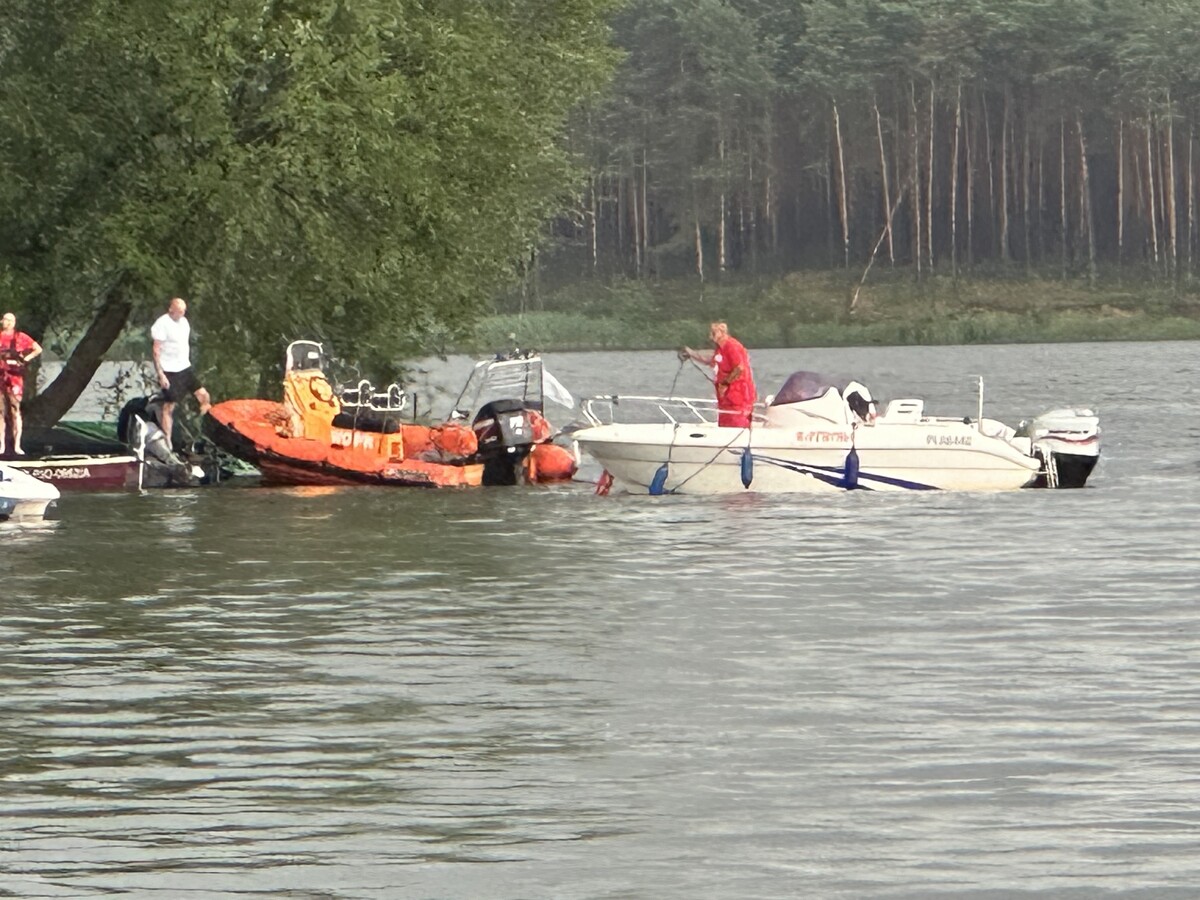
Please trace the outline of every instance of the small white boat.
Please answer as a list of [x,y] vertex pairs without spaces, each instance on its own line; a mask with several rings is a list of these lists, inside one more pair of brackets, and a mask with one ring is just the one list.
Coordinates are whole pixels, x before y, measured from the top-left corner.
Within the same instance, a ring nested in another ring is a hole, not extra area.
[[58,499],[60,494],[55,486],[32,476],[21,470],[0,462],[0,520],[5,519],[16,521],[39,520],[43,518],[49,505]]
[[1014,429],[982,415],[982,378],[977,416],[945,417],[926,415],[922,399],[894,399],[879,413],[868,389],[857,382],[837,383],[816,373],[797,372],[756,411],[750,428],[722,428],[715,424],[717,409],[711,400],[611,396],[586,400],[582,407],[588,425],[572,434],[582,449],[603,466],[602,486],[630,492],[716,494],[751,490],[768,493],[841,491],[964,490],[996,491],[1028,487],[1083,487],[1098,459],[1100,430],[1096,413],[1087,409],[1054,409]]

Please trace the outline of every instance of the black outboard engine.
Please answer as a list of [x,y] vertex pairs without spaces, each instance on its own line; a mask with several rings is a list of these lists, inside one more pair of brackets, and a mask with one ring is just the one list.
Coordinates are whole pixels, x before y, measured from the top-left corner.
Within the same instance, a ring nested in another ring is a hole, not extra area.
[[532,428],[523,402],[515,399],[501,399],[487,403],[481,407],[474,420],[473,426],[477,439],[479,456],[484,465],[483,480],[484,485],[513,485],[521,482],[524,462],[532,448],[534,441]]

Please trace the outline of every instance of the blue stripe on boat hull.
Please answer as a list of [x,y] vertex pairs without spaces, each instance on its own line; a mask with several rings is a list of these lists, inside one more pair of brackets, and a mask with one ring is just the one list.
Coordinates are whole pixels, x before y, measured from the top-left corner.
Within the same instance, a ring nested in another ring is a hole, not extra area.
[[[845,481],[844,468],[834,466],[818,466],[757,454],[752,454],[754,461],[774,466],[812,477],[833,487],[849,489]],[[939,490],[935,486],[888,476],[874,474],[861,468],[858,473],[856,490],[875,490],[868,482],[909,490]]]

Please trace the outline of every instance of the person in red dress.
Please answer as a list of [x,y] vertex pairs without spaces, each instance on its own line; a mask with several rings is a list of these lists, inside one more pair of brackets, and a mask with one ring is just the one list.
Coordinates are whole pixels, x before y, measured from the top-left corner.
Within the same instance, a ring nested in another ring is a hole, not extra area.
[[22,454],[21,442],[22,430],[21,403],[23,398],[24,376],[28,362],[42,353],[42,347],[29,335],[16,330],[16,316],[11,312],[6,312],[0,319],[0,455],[8,450],[7,437],[11,429],[13,454]]
[[749,427],[753,408],[757,395],[748,354],[743,344],[731,335],[725,322],[712,322],[709,335],[715,349],[711,354],[684,347],[680,355],[702,364],[714,367],[714,381],[719,412],[718,425],[722,427]]

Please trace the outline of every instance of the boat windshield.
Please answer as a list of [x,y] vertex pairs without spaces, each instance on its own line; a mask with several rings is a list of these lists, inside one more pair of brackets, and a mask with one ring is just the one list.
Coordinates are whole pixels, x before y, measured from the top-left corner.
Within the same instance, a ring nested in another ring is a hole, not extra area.
[[770,405],[776,406],[811,400],[823,396],[831,388],[841,391],[836,379],[822,374],[806,371],[798,371],[790,375],[776,394]]
[[477,363],[455,404],[451,418],[462,418],[494,399],[519,399],[527,407],[541,411],[543,406],[543,375],[541,359],[536,354],[518,352],[500,355],[494,359]]

